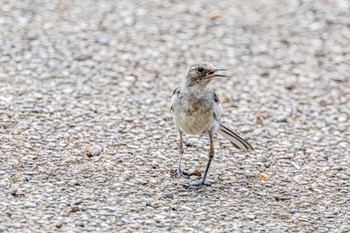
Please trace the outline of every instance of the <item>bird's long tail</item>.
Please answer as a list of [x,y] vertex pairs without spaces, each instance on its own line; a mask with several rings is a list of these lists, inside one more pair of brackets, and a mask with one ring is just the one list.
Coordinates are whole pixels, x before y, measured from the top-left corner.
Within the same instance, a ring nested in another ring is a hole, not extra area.
[[218,133],[227,139],[238,149],[240,149],[244,151],[253,150],[253,148],[247,141],[243,139],[231,130],[222,124],[220,124],[220,126],[218,130],[217,131]]

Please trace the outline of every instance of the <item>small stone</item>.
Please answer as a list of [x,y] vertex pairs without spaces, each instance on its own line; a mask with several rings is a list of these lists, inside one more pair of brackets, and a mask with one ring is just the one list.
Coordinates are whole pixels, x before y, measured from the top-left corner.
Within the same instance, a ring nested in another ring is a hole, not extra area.
[[30,137],[32,138],[30,139],[36,140],[40,140],[43,138],[39,135],[34,135]]
[[101,151],[102,151],[102,147],[98,145],[95,145],[90,148],[86,150],[85,155],[90,158],[93,157],[100,155]]
[[77,180],[72,180],[71,182],[70,180],[70,185],[73,186],[79,186],[80,184],[81,183]]
[[257,160],[260,162],[264,162],[262,163],[267,162],[267,158],[263,155],[259,154],[258,156],[257,154]]
[[87,210],[97,210],[98,209],[97,206],[86,206]]
[[282,116],[278,116],[275,118],[276,122],[283,123],[287,123],[288,121],[286,116],[280,115]]
[[122,202],[122,200],[117,198],[111,197],[109,197],[105,200],[108,202],[114,204]]
[[72,143],[76,146],[78,146],[80,142],[79,140],[76,140]]
[[83,221],[77,221],[76,220],[75,225],[80,227],[84,227],[85,225]]
[[153,135],[153,137],[155,140],[159,140],[163,138],[162,137],[161,135]]
[[289,213],[294,214],[299,213],[301,211],[294,209],[293,209],[289,211],[291,212]]
[[104,37],[99,37],[98,40],[98,42],[104,45],[108,45],[110,40],[108,39],[110,38]]
[[173,199],[174,199],[174,197],[172,193],[167,193],[163,195],[164,198]]
[[10,225],[9,226],[16,229],[20,229],[23,228],[22,224],[20,223],[13,223]]
[[257,216],[253,214],[250,214],[246,215],[247,218],[251,220],[254,220],[256,217]]
[[29,208],[34,208],[38,206],[34,203],[32,202],[31,202],[26,202],[24,205],[24,207]]
[[349,180],[349,176],[344,174],[341,174],[337,176],[339,177],[339,178],[343,180]]
[[59,222],[55,224],[56,228],[61,228],[63,225],[63,223],[61,222]]
[[256,177],[256,174],[253,173],[249,171],[246,171],[245,173],[246,177],[251,178]]
[[330,218],[334,218],[335,217],[334,214],[330,213],[326,213],[325,212],[324,217],[329,219]]

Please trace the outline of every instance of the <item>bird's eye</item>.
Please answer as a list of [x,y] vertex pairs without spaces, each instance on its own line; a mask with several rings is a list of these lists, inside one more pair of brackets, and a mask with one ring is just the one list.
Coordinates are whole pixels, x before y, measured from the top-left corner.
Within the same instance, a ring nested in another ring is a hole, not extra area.
[[197,71],[201,73],[205,70],[201,67],[200,67],[196,69],[198,70]]

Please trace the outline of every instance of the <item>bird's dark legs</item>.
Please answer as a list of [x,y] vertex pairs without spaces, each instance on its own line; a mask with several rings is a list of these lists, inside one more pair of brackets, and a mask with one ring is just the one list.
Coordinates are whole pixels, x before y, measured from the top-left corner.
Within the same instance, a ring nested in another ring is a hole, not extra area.
[[213,138],[213,134],[211,130],[209,133],[209,143],[210,141],[209,154],[208,162],[206,168],[206,169],[202,178],[199,182],[198,182],[191,185],[197,186],[201,186],[205,184],[205,179],[206,181],[207,174],[209,170],[211,162],[214,156],[214,151]]
[[182,132],[180,131],[178,131],[179,141],[179,147],[178,145],[179,153],[179,163],[177,171],[177,175],[181,176],[185,176],[184,175],[182,172],[181,165],[183,153],[183,141]]

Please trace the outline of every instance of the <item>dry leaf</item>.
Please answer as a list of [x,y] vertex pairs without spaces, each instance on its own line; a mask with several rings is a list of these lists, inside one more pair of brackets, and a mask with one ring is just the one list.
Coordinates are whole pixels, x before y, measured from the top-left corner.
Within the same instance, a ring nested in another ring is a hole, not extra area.
[[74,206],[71,208],[71,212],[77,212],[81,209],[77,206]]
[[322,106],[326,106],[327,105],[327,101],[325,99],[321,99],[319,102],[320,105]]
[[261,173],[259,177],[259,179],[263,181],[267,181],[269,177],[268,176],[266,173]]
[[172,168],[169,170],[170,174],[176,174],[176,169]]
[[32,160],[36,160],[38,157],[34,155],[28,155],[28,158]]
[[80,140],[76,140],[72,143],[76,146],[78,146],[80,142],[78,141]]
[[212,20],[214,20],[220,17],[220,14],[218,12],[214,11],[209,13],[209,18]]
[[85,155],[89,158],[93,157],[92,156],[92,153],[88,150],[87,149]]

